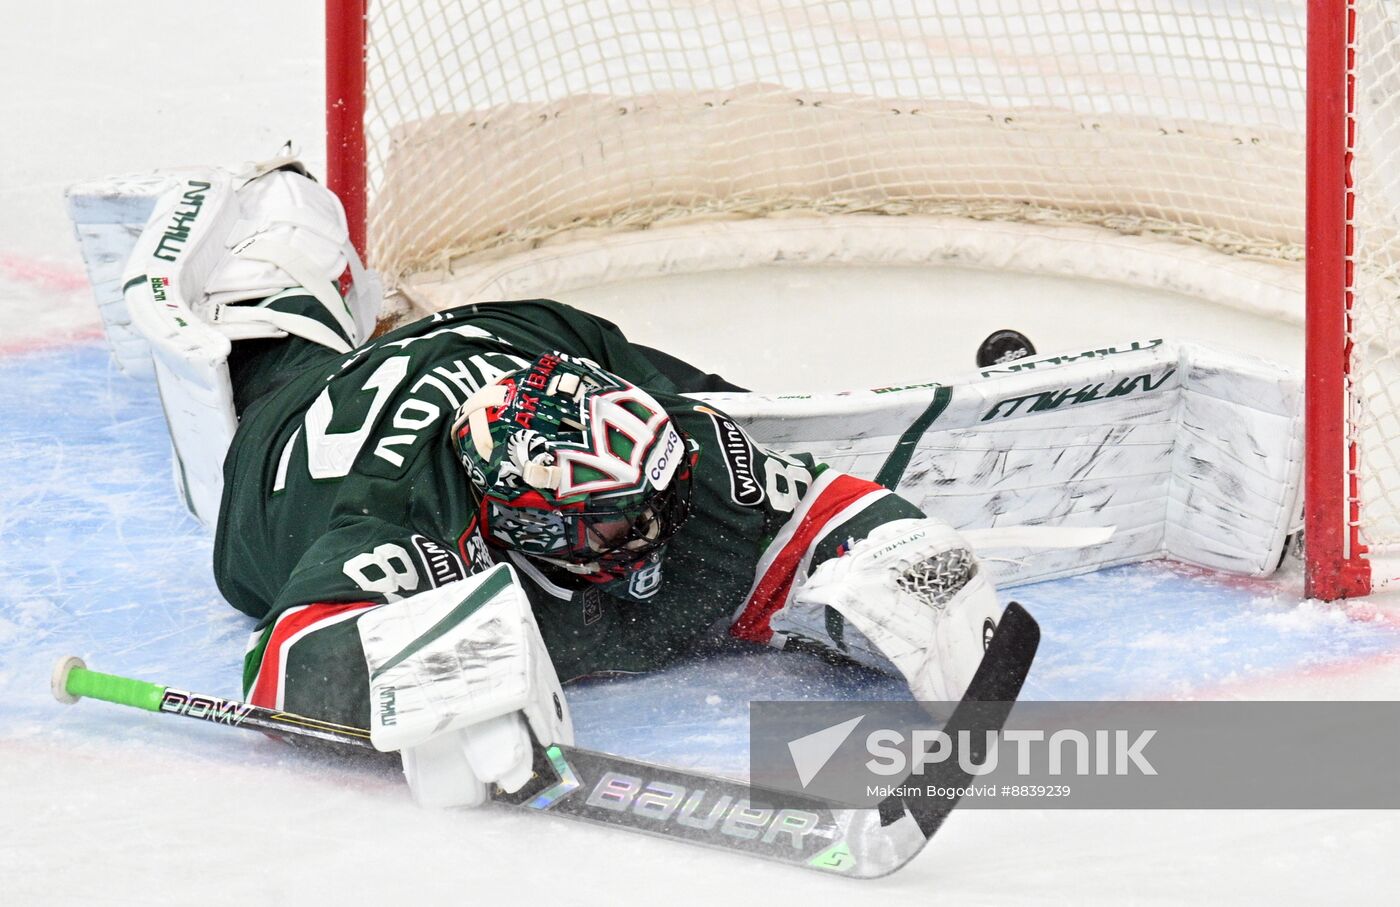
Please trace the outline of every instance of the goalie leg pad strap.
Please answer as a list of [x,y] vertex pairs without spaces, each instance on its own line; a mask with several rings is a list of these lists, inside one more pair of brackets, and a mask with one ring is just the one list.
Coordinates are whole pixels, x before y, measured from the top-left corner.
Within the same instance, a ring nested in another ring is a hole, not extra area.
[[255,326],[255,330],[263,331],[270,325],[286,335],[294,335],[343,354],[349,352],[351,348],[344,338],[333,329],[311,318],[291,312],[280,311],[260,306],[246,306],[230,307],[220,306],[215,317],[221,325],[249,324]]
[[[352,343],[362,342],[368,335],[362,335],[349,308],[337,291],[332,281],[325,278],[315,263],[287,242],[265,238],[255,238],[242,243],[233,250],[234,256],[276,266],[294,280],[294,285],[299,286],[318,299],[339,325],[343,338],[325,330],[318,322],[302,319],[315,327],[310,335],[304,332],[308,326],[299,322],[267,318],[268,323],[275,328],[343,352],[349,351]],[[241,313],[247,316],[249,309],[219,305],[215,311],[217,320],[227,320],[229,316]],[[257,318],[249,317],[248,321],[256,322]],[[263,312],[264,317],[274,314]]]

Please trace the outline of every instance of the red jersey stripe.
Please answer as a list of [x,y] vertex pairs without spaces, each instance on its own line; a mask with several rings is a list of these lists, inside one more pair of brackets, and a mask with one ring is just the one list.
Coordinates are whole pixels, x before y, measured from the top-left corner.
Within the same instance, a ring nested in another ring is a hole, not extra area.
[[843,474],[835,477],[810,504],[795,530],[758,580],[743,609],[730,627],[730,636],[767,644],[773,638],[769,620],[786,602],[805,554],[811,545],[832,529],[831,520],[862,498],[873,494],[883,498],[887,490],[873,482]]
[[320,603],[290,609],[277,619],[265,650],[249,700],[252,704],[267,708],[280,708],[286,651],[298,639],[328,622],[337,623],[354,613],[378,606],[373,603],[361,602],[357,603]]

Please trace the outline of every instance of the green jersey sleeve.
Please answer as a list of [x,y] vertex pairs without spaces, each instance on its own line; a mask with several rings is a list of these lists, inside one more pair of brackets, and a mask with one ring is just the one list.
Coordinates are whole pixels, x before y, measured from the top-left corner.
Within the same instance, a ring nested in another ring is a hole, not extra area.
[[788,454],[755,443],[739,425],[714,407],[689,401],[689,409],[679,417],[687,433],[703,445],[696,478],[711,509],[742,525],[754,541],[748,584],[736,601],[729,632],[738,638],[766,643],[774,642],[768,620],[790,601],[796,582],[829,558],[838,557],[877,526],[893,520],[923,517],[918,508],[876,483],[835,470],[805,454]]
[[465,563],[463,557],[447,542],[370,517],[336,525],[315,541],[300,559],[274,601],[271,613],[276,614],[298,605],[317,603],[370,602],[375,603],[393,602],[464,577],[488,565]]

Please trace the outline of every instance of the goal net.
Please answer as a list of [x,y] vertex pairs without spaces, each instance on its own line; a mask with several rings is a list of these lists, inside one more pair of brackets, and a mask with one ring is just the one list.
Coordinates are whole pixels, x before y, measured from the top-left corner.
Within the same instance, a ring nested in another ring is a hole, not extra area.
[[1400,551],[1400,389],[1392,379],[1399,342],[1395,221],[1400,184],[1394,115],[1400,100],[1399,10],[1381,0],[1312,0],[1313,54],[1325,22],[1329,70],[1309,58],[1309,4],[1303,0],[882,0],[422,0],[328,3],[332,181],[366,231],[367,256],[390,286],[419,308],[538,293],[638,270],[713,266],[713,260],[974,258],[995,264],[1019,236],[1051,237],[1034,266],[1137,280],[1301,320],[1308,233],[1308,72],[1313,68],[1314,115],[1334,125],[1338,147],[1312,154],[1312,166],[1330,168],[1322,206],[1332,213],[1324,256],[1336,278],[1310,302],[1335,322],[1333,384],[1309,388],[1311,415],[1334,427],[1312,446],[1308,493],[1312,555],[1310,586],[1318,595],[1357,594],[1381,583],[1380,556]]

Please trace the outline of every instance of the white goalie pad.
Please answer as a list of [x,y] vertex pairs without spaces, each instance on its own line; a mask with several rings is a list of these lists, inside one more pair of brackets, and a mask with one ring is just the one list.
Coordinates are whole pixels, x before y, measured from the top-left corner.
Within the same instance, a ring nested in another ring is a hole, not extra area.
[[[186,168],[146,174],[103,178],[74,184],[66,192],[67,206],[114,361],[127,374],[144,377],[154,374],[149,344],[134,326],[123,293],[123,271],[158,205],[169,207],[164,197],[187,178],[204,179],[211,173],[223,173],[212,168]],[[303,255],[322,280],[334,281],[350,266],[354,280],[349,302],[357,332],[364,338],[371,334],[381,307],[382,294],[377,274],[361,269],[358,258],[350,253],[343,217],[333,195],[309,182],[283,178],[275,182],[261,181],[250,191],[240,193],[240,206],[247,212],[225,245],[231,246],[259,232],[267,239],[307,247]],[[231,257],[210,288],[211,302],[220,303],[259,298],[312,278],[300,267],[298,279],[278,272],[279,268]],[[295,161],[284,156],[253,166],[236,177],[241,184]],[[308,220],[313,226],[309,229],[298,228]]]
[[999,586],[1014,585],[1160,557],[1251,576],[1272,573],[1301,511],[1302,393],[1295,375],[1261,360],[1195,345],[1154,340],[1117,347],[1015,362],[951,382],[798,397],[751,394],[695,394],[727,411],[759,441],[780,450],[804,451],[842,471],[886,483],[920,508],[962,531],[1014,526],[1115,527],[1109,540],[1080,547],[1019,546],[1003,533],[995,551],[981,551]]
[[[974,676],[1002,612],[996,593],[965,538],[937,518],[895,520],[881,525],[839,557],[827,559],[808,575],[798,577],[791,597],[771,618],[775,634],[798,635],[845,654],[861,664],[904,677],[915,699],[927,702],[959,701]],[[835,609],[845,626],[837,631],[829,611]]]
[[527,597],[512,567],[503,564],[491,570],[369,611],[357,622],[370,677],[372,743],[381,751],[397,751],[422,745],[435,736],[521,711],[542,743],[572,743],[572,722],[557,676],[539,633]]
[[102,321],[108,345],[116,364],[126,374],[139,377],[152,377],[153,369],[149,345],[132,324],[122,289],[124,269],[133,247],[143,231],[158,200],[169,188],[176,176],[168,172],[136,176],[107,178],[73,185],[67,190],[67,207]]
[[[222,461],[237,425],[227,364],[231,341],[294,334],[343,353],[372,334],[379,306],[377,278],[363,269],[349,243],[345,215],[335,196],[300,173],[293,158],[277,158],[237,175],[220,169],[187,170],[78,185],[69,190],[69,204],[115,359],[124,371],[134,374],[155,373],[174,448],[176,483],[193,514],[208,525],[215,520],[222,489]],[[317,320],[238,303],[251,302],[299,286],[322,301],[349,341]],[[356,280],[350,300],[342,300],[334,284],[348,268]],[[126,268],[114,279],[123,258]]]
[[238,217],[231,176],[223,172],[191,174],[178,181],[157,201],[149,224],[139,237],[123,274],[123,294],[133,330],[147,342],[172,444],[176,484],[191,512],[208,526],[214,522],[222,495],[222,461],[238,425],[227,364],[231,340],[195,313],[192,301],[201,299],[201,287],[225,251],[219,239],[228,234]]

